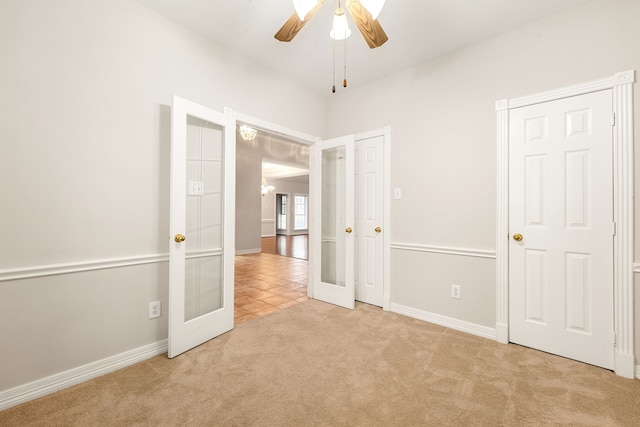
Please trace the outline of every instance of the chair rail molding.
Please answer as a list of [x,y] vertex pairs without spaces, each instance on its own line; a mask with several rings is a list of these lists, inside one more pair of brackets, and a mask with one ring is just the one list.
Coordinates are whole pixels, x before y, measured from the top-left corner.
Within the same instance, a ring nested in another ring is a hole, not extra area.
[[496,247],[496,327],[497,342],[509,343],[509,304],[508,249],[509,195],[508,191],[509,173],[509,109],[516,108],[602,90],[612,90],[613,103],[612,108],[615,115],[615,125],[613,129],[613,145],[614,219],[617,229],[614,239],[614,324],[617,340],[614,353],[616,374],[628,378],[635,378],[634,331],[634,300],[633,275],[637,268],[633,261],[634,230],[633,205],[634,186],[633,181],[633,85],[635,81],[635,70],[627,70],[606,78],[521,97],[496,101],[497,125],[497,206]]
[[168,252],[163,254],[152,254],[127,257],[114,258],[55,264],[34,266],[0,270],[0,282],[15,280],[74,273],[89,271],[124,267],[164,262],[168,262],[169,258]]
[[489,250],[482,250],[467,248],[457,248],[436,246],[419,244],[407,243],[391,242],[391,248],[395,250],[413,251],[420,252],[432,253],[450,255],[482,258],[495,259],[496,257],[496,252]]

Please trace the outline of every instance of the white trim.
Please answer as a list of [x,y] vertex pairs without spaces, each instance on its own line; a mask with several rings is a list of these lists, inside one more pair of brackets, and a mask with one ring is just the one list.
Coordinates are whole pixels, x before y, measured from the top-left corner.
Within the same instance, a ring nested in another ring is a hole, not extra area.
[[385,127],[380,129],[378,129],[364,132],[354,135],[355,140],[357,141],[361,141],[367,139],[375,138],[379,136],[385,136],[390,135],[391,131],[390,125]]
[[636,379],[640,379],[640,365],[636,365],[635,368],[635,377]]
[[166,339],[131,350],[62,372],[22,385],[0,392],[0,411],[12,407],[92,379],[121,369],[167,352],[167,341]]
[[246,255],[250,254],[261,253],[262,252],[261,248],[254,248],[252,249],[236,250],[235,253],[235,255]]
[[392,302],[390,309],[392,312],[404,315],[459,331],[489,339],[494,340],[496,339],[496,330],[492,328],[465,321],[429,312],[398,304]]
[[629,70],[601,79],[527,96],[496,101],[497,121],[497,215],[496,238],[496,328],[499,342],[508,342],[508,288],[509,284],[508,275],[508,214],[509,196],[508,192],[509,172],[508,155],[509,109],[588,93],[601,90],[612,90],[613,102],[612,107],[617,119],[613,129],[614,219],[617,229],[614,241],[614,326],[617,337],[617,343],[615,349],[615,373],[631,379],[635,376],[634,337],[634,297],[633,274],[636,270],[633,260],[634,235],[633,198],[634,194],[633,171],[633,84],[635,80],[635,70]]
[[74,273],[97,270],[123,267],[164,262],[168,262],[169,258],[168,252],[164,254],[155,254],[106,259],[99,259],[95,260],[69,263],[65,263],[0,270],[0,282],[7,281]]
[[399,243],[395,242],[391,244],[391,248],[395,250],[400,250],[424,252],[441,254],[461,256],[496,259],[496,251],[470,249],[466,248],[460,248],[442,247],[416,244]]
[[[261,238],[268,237],[272,237],[276,236],[276,220],[274,219],[261,219]],[[264,233],[264,226],[266,225],[271,225],[271,227],[269,227],[269,231],[266,233]]]
[[635,74],[634,70],[628,70],[616,74],[612,76],[600,79],[569,86],[525,96],[501,100],[496,103],[496,110],[498,111],[526,106],[584,94],[597,91],[609,89],[619,85],[625,85],[634,83],[635,79]]
[[640,273],[640,263],[634,263],[633,265],[633,269],[634,273]]
[[[291,219],[293,223],[291,233],[297,233],[308,234],[309,230],[309,206],[310,198],[308,193],[309,191],[306,193],[289,193],[294,195],[292,196],[293,203],[289,203],[289,207],[291,208]],[[306,210],[306,220],[307,226],[306,228],[296,229],[295,226],[295,197],[306,197],[306,202],[305,206]]]
[[219,256],[224,255],[224,252],[222,248],[216,248],[216,249],[200,251],[194,251],[186,252],[185,250],[185,254],[184,258],[187,259],[196,259],[210,257],[215,256]]
[[286,138],[295,140],[297,142],[310,145],[318,141],[318,138],[304,133],[272,123],[247,115],[234,111],[228,107],[224,107],[224,112],[237,120],[238,124],[242,123],[247,124],[257,129],[282,136]]

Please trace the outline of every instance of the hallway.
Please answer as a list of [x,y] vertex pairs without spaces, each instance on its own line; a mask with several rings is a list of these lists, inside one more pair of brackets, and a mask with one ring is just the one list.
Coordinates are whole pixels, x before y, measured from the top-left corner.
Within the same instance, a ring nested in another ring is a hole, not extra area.
[[303,259],[277,255],[277,252],[308,256],[308,240],[306,236],[289,236],[296,238],[296,245],[291,244],[293,239],[280,239],[287,236],[278,236],[274,238],[262,238],[263,253],[235,256],[235,309],[234,316],[236,324],[294,305],[307,299],[308,261]]
[[307,234],[301,235],[279,235],[271,237],[264,237],[261,239],[262,251],[264,253],[269,253],[284,256],[308,260],[308,253],[309,243]]

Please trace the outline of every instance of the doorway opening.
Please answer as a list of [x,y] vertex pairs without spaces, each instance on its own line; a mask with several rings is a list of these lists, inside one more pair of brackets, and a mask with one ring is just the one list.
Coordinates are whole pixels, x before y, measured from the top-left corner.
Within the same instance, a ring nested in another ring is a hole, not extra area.
[[236,240],[234,317],[236,324],[265,315],[307,300],[307,285],[309,273],[308,225],[309,169],[309,144],[301,143],[281,134],[259,129],[252,140],[242,140],[239,121],[237,134],[236,191]]

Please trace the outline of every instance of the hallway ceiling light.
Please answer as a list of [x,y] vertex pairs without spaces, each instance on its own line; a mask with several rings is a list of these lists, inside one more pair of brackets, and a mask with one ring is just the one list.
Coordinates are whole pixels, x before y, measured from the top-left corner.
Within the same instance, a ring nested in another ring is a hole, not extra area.
[[271,185],[267,185],[267,182],[265,178],[263,176],[261,183],[261,192],[262,196],[266,195],[266,194],[275,190],[275,187]]
[[240,125],[239,128],[239,132],[243,140],[248,141],[255,139],[255,138],[257,134],[257,130],[245,125]]

